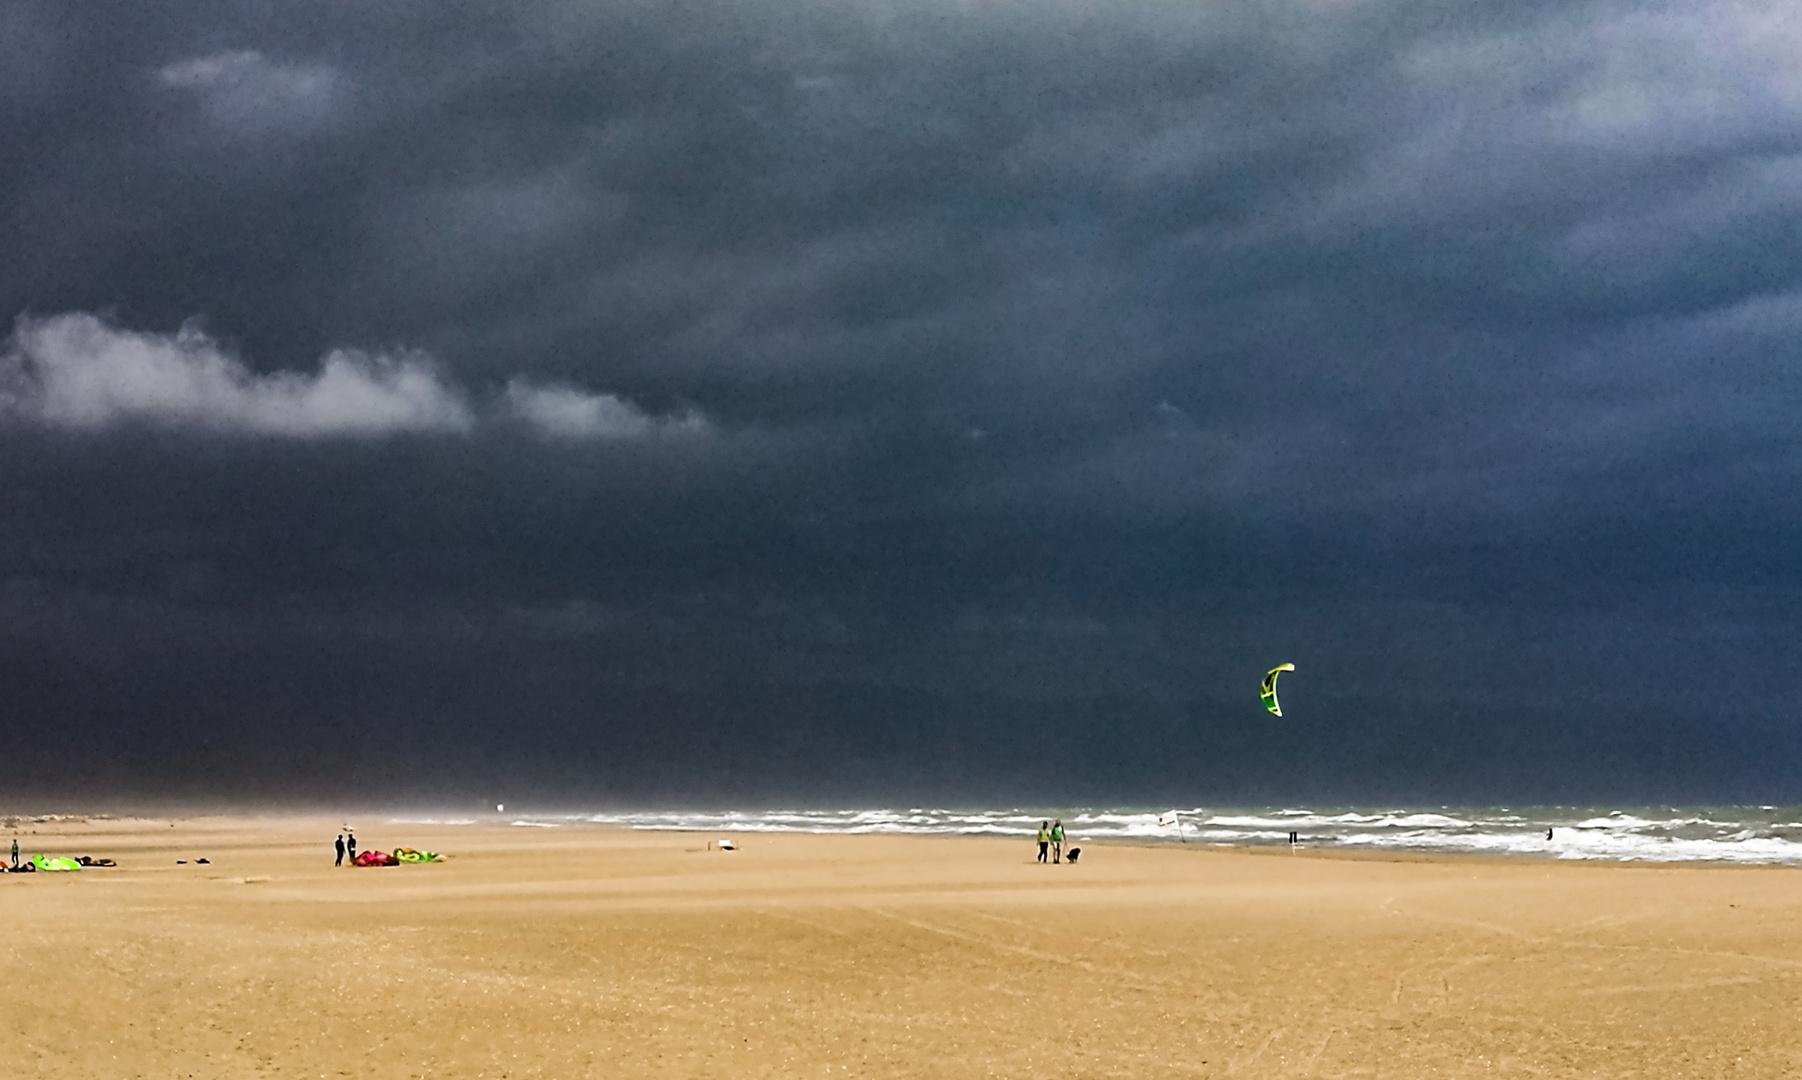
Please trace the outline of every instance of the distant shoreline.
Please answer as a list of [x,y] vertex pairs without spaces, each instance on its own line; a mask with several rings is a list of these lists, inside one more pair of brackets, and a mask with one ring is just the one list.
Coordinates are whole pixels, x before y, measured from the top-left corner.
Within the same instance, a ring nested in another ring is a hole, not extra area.
[[[588,814],[413,816],[404,811],[309,811],[272,809],[229,812],[210,807],[202,812],[181,814],[60,812],[0,814],[0,820],[12,835],[139,833],[170,828],[180,832],[233,831],[261,825],[284,830],[305,821],[330,834],[346,823],[367,833],[404,833],[410,830],[493,831],[510,835],[535,834],[552,843],[555,836],[571,837],[607,832],[653,837],[659,835],[761,837],[800,836],[986,840],[1030,846],[1032,837],[1023,830],[1015,832],[864,828],[800,828],[791,823],[772,827],[758,821],[758,812],[731,812],[731,820],[689,824],[632,822],[617,814],[601,821]],[[1708,844],[1692,842],[1679,857],[1650,857],[1634,852],[1587,851],[1573,857],[1554,844],[1521,844],[1507,850],[1412,846],[1401,842],[1345,842],[1329,832],[1308,834],[1292,847],[1279,838],[1242,841],[1211,838],[1095,833],[1078,817],[1066,822],[1073,846],[1236,852],[1259,857],[1283,857],[1402,863],[1429,862],[1583,864],[1640,867],[1716,866],[1720,867],[1802,869],[1802,842],[1791,859],[1734,857],[1728,848],[1715,858]],[[844,811],[848,814],[870,814],[874,811]]]

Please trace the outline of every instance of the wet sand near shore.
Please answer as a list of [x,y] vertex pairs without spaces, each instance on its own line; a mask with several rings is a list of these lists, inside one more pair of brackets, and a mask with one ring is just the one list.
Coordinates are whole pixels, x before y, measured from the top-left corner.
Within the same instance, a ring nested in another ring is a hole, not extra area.
[[1026,840],[747,834],[733,853],[707,849],[712,836],[588,827],[426,826],[353,819],[364,848],[407,845],[444,852],[447,863],[363,870],[331,866],[337,819],[295,817],[21,823],[22,851],[115,857],[118,868],[0,877],[0,1075],[39,1077],[1492,1077],[1778,1077],[1802,1075],[1802,872],[1783,868],[1578,864],[1536,860],[1329,858],[1314,853],[1085,843],[1080,865],[1039,866]]

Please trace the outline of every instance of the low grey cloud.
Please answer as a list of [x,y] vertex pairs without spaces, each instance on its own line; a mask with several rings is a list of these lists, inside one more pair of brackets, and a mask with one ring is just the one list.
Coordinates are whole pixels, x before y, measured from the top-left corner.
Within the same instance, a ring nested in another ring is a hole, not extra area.
[[689,411],[670,417],[656,418],[614,395],[593,394],[568,386],[539,386],[517,378],[508,382],[505,391],[506,404],[516,416],[546,436],[569,439],[603,438],[608,439],[640,438],[660,434],[695,435],[707,432],[708,424],[697,412]]
[[240,130],[304,129],[328,118],[342,89],[337,73],[325,65],[277,62],[250,48],[196,57],[163,65],[156,72],[156,80],[165,90],[192,95],[215,122]]

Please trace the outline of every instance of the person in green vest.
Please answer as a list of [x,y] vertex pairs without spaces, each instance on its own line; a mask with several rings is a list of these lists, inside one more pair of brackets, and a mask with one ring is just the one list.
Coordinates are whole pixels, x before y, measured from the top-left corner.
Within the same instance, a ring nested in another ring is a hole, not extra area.
[[1065,834],[1060,818],[1053,822],[1050,833],[1052,860],[1054,864],[1061,863]]
[[1037,839],[1039,851],[1037,861],[1042,864],[1047,861],[1048,850],[1051,838],[1051,834],[1048,821],[1042,821],[1037,833]]

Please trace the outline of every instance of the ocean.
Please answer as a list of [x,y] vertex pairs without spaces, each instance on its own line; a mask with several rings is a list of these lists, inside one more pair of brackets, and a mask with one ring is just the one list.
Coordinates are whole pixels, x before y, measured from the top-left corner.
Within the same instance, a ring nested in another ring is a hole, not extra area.
[[867,834],[1031,836],[1042,820],[1061,818],[1072,843],[1115,841],[1233,845],[1285,846],[1292,831],[1305,848],[1515,855],[1563,859],[1668,862],[1700,861],[1802,866],[1802,807],[1715,807],[1269,808],[1031,807],[1000,809],[894,809],[594,812],[496,815],[518,826],[550,828],[593,823],[647,830],[711,832],[789,832]]

